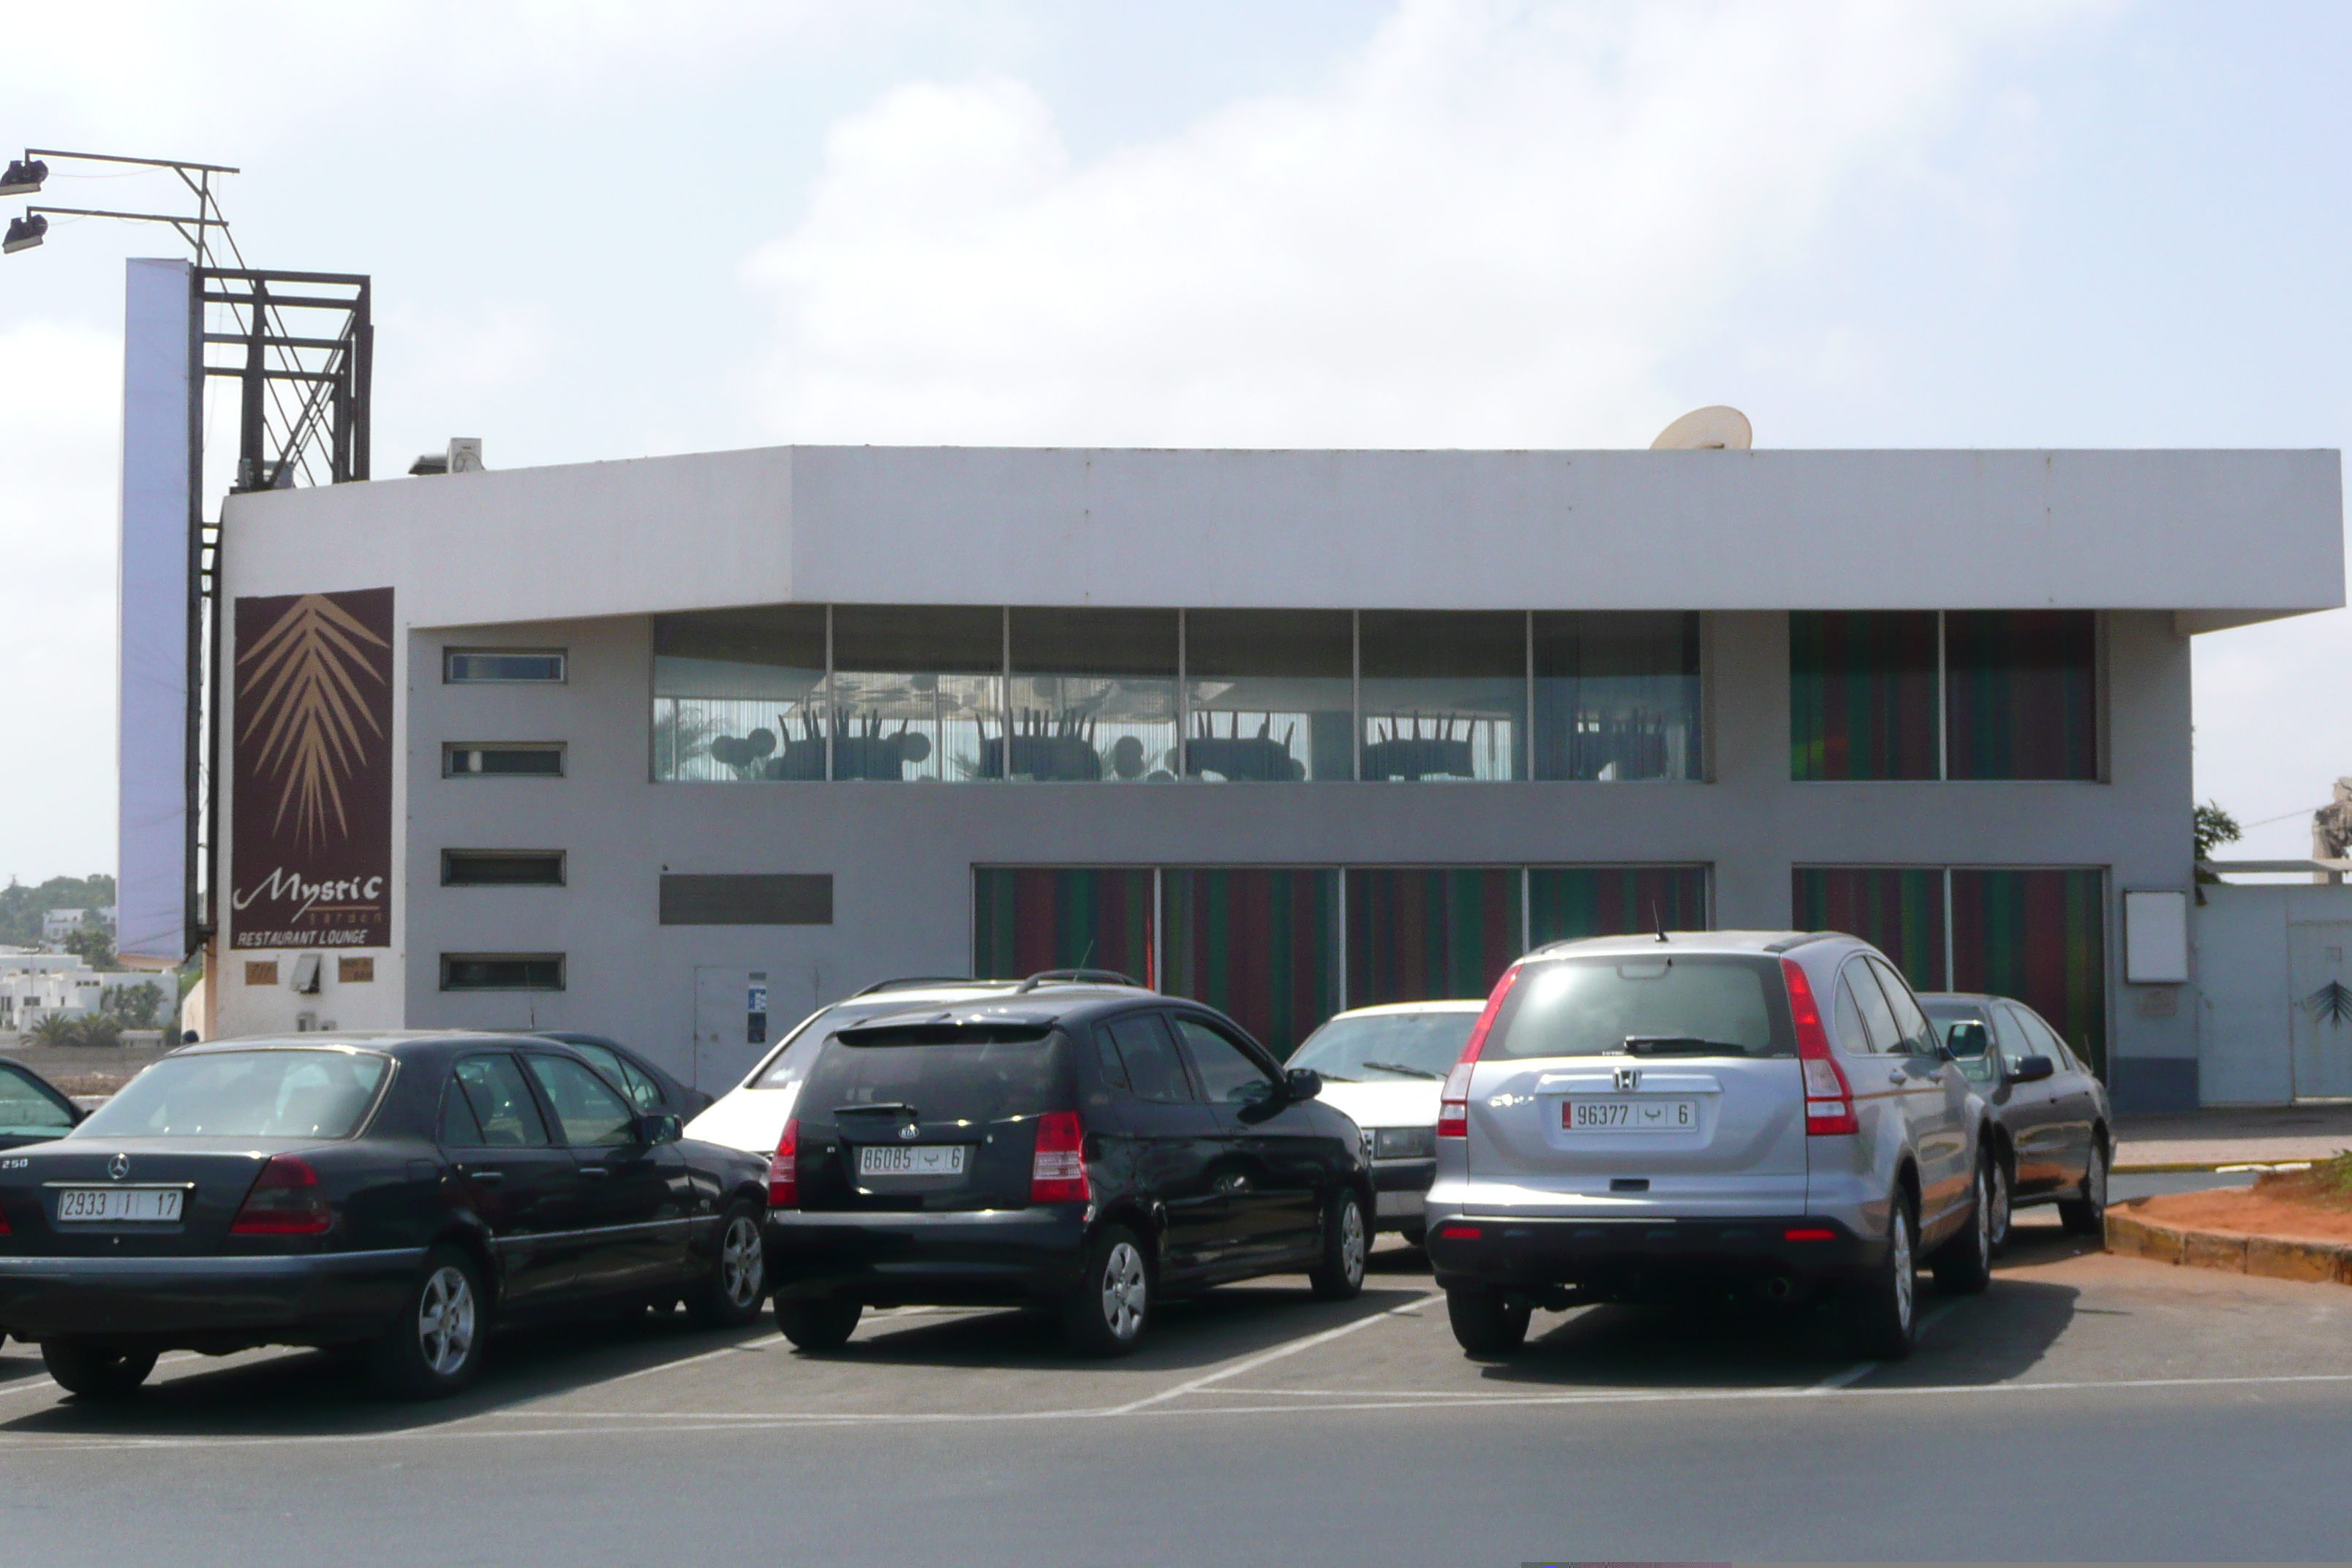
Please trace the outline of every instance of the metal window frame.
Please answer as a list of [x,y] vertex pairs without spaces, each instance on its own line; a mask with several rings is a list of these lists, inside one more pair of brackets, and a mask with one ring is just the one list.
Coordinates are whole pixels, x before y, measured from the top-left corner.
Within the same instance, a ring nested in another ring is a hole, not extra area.
[[[452,994],[550,994],[566,991],[568,984],[568,956],[562,952],[461,952],[438,954],[438,991]],[[551,985],[520,984],[509,985],[451,984],[452,966],[460,963],[553,963],[555,983]]]
[[[568,886],[568,853],[561,849],[499,849],[444,847],[440,851],[440,886],[444,888],[560,888]],[[501,860],[553,860],[553,880],[467,880],[453,878],[453,871],[460,863]]]
[[[442,651],[442,684],[446,685],[569,685],[569,659],[567,647],[511,647],[444,645]],[[551,678],[530,677],[459,677],[453,672],[456,659],[474,657],[499,658],[553,658],[558,663],[558,673]]]
[[[545,780],[568,776],[568,742],[443,742],[442,778],[487,779],[497,778]],[[487,770],[451,770],[450,759],[462,754],[494,752],[551,753],[556,757],[559,764],[553,773],[493,772]]]

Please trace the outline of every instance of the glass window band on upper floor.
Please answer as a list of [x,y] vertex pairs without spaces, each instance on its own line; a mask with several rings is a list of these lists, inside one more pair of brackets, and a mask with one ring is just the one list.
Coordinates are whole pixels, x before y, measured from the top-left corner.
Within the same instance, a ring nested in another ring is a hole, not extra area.
[[1697,612],[1202,610],[789,605],[655,617],[652,765],[656,781],[1280,783],[1316,781],[1697,780],[1705,776],[1701,623]]

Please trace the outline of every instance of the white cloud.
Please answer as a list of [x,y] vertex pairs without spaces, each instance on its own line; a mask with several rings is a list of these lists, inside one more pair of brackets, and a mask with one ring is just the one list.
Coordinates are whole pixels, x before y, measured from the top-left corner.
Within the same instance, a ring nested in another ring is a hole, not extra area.
[[1643,442],[1677,408],[1657,367],[1708,334],[1732,296],[1799,257],[1834,200],[1862,179],[1926,179],[1924,152],[1958,110],[1990,56],[2068,9],[2048,5],[1543,5],[1410,0],[1321,92],[1235,102],[1166,139],[1074,163],[1040,95],[1003,75],[902,86],[834,128],[805,217],[747,263],[747,278],[773,297],[780,335],[759,387],[774,434],[794,440],[1282,445],[1609,445]]

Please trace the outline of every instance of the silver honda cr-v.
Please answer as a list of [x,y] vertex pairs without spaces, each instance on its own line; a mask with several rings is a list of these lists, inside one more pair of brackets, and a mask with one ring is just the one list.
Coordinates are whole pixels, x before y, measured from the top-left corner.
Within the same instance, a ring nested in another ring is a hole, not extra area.
[[1531,1309],[1729,1289],[1777,1302],[1837,1295],[1862,1353],[1878,1360],[1907,1355],[1916,1335],[1916,1271],[1924,1258],[1947,1290],[1981,1291],[1990,1279],[1983,1163],[1985,1109],[1892,964],[1872,945],[1844,934],[1718,931],[1600,939],[1549,945],[1525,956],[1502,976],[1444,1090],[1425,1243],[1458,1340],[1473,1354],[1507,1352],[1525,1339]]

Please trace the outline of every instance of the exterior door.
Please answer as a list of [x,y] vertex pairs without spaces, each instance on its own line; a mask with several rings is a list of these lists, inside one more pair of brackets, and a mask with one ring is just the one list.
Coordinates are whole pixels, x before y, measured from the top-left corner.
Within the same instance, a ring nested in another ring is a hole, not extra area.
[[578,1263],[573,1218],[581,1185],[572,1156],[557,1143],[514,1056],[502,1052],[466,1056],[456,1064],[441,1101],[439,1142],[469,1202],[489,1230],[501,1273],[500,1294],[503,1305],[521,1311],[548,1303],[567,1290]]
[[1236,1258],[1263,1261],[1310,1249],[1318,1236],[1316,1143],[1311,1116],[1303,1107],[1290,1103],[1269,1117],[1263,1110],[1280,1093],[1276,1079],[1254,1056],[1205,1021],[1178,1014],[1175,1026],[1208,1100],[1215,1108],[1228,1143],[1237,1156],[1222,1173],[1232,1203]]
[[1216,1186],[1217,1168],[1224,1149],[1223,1131],[1214,1110],[1199,1098],[1162,1016],[1155,1011],[1125,1015],[1095,1026],[1103,1075],[1113,1089],[1135,1163],[1137,1184],[1167,1215],[1160,1246],[1163,1269],[1174,1275],[1211,1268],[1223,1254],[1229,1223],[1227,1195]]
[[2300,922],[2290,924],[2290,1026],[2294,1056],[2294,1092],[2298,1099],[2352,1097],[2352,970],[2347,970],[2346,956],[2352,949],[2352,922]]
[[607,1294],[668,1284],[682,1277],[686,1263],[686,1235],[690,1205],[683,1157],[673,1144],[646,1145],[636,1137],[635,1110],[579,1062],[548,1054],[530,1053],[523,1058],[576,1167],[580,1186],[572,1224],[579,1233],[579,1261],[567,1290],[581,1295]]
[[815,1009],[819,976],[814,966],[776,964],[759,968],[698,966],[696,970],[694,1048],[688,1074],[692,1087],[719,1096],[740,1082],[772,1044]]

